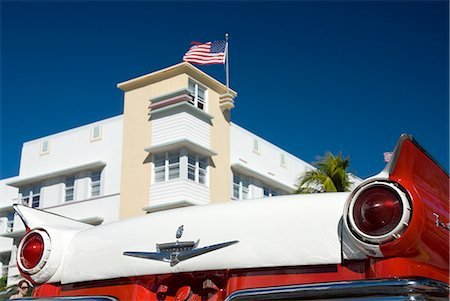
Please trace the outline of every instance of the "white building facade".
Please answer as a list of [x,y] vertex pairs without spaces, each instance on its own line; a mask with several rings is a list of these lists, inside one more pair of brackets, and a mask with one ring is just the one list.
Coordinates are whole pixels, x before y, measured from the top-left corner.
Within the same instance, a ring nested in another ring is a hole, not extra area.
[[18,203],[41,209],[95,225],[111,222],[142,214],[178,207],[267,197],[292,193],[299,175],[313,167],[300,159],[230,121],[230,111],[234,106],[235,93],[190,64],[182,63],[117,85],[124,91],[124,114],[24,143],[21,156],[19,176],[0,180],[0,256],[3,275],[8,275],[8,285],[15,284],[20,278],[16,265],[15,250],[25,231],[23,224],[12,210],[12,205]]

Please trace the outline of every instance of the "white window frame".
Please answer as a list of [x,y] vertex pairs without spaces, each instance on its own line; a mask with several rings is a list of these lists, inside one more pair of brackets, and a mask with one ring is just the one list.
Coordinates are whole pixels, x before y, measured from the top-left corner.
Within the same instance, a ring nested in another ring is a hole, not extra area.
[[[251,198],[250,191],[250,178],[239,174],[234,173],[233,176],[233,198],[239,200],[244,200],[249,199]],[[237,187],[238,195],[235,194],[236,190]]]
[[[65,182],[65,192],[64,201],[67,202],[74,201],[75,199],[75,176],[69,176],[71,177],[66,177]],[[71,194],[71,198],[69,200],[68,198]],[[70,187],[69,184],[72,184]]]
[[[97,141],[102,139],[102,125],[97,125],[91,128],[90,141],[91,142]],[[98,129],[98,135],[95,135],[96,129]]]
[[[197,154],[188,153],[187,158],[187,179],[189,180],[203,185],[207,185],[208,179],[208,158],[201,156]],[[189,171],[190,167],[193,168],[194,172],[194,179],[190,178],[190,173]],[[195,162],[193,164],[189,163],[189,159],[191,159]],[[202,168],[201,166],[202,162],[205,166],[205,168]]]
[[[188,89],[191,94],[193,98],[189,103],[200,110],[207,111],[207,99],[208,89],[204,86],[189,78]],[[203,100],[200,96],[199,90],[202,90],[204,93],[204,95]],[[193,85],[194,91],[190,91],[191,84]]]
[[[158,183],[165,182],[173,180],[178,179],[181,177],[180,153],[179,149],[178,151],[171,151],[153,155],[153,160],[154,170],[153,174],[154,178],[154,183]],[[156,157],[158,157],[159,155],[159,157],[164,156],[164,162],[162,166],[156,166]],[[164,171],[164,175],[163,180],[158,180],[162,177],[156,177],[157,169],[162,170]],[[176,177],[171,177],[171,173],[170,175],[171,170],[175,170],[178,169],[178,176]],[[178,158],[178,160],[172,163],[170,161],[174,158]]]
[[45,155],[50,153],[50,141],[48,140],[43,140],[45,141],[41,141],[40,146],[40,155]]
[[[155,184],[179,179],[188,180],[203,185],[208,186],[208,177],[209,159],[207,156],[203,156],[196,153],[190,153],[182,149],[175,150],[153,155],[153,166],[152,183]],[[176,177],[172,177],[171,171],[178,170],[178,173]],[[172,159],[179,159],[177,160],[170,160]]]
[[[39,185],[35,185],[37,186],[33,186],[28,192],[28,194],[26,194],[22,193],[21,199],[23,204],[24,204],[29,207],[36,208],[40,208],[41,206],[41,191],[42,187]],[[35,200],[37,197],[37,204],[35,207]]]
[[[95,171],[91,172],[90,179],[90,196],[92,197],[96,197],[101,195],[101,186],[102,172],[100,169],[99,171]],[[98,173],[98,180],[94,180],[94,175],[95,177]],[[97,192],[97,188],[95,187],[98,187],[98,194]],[[95,191],[95,196],[94,194]]]

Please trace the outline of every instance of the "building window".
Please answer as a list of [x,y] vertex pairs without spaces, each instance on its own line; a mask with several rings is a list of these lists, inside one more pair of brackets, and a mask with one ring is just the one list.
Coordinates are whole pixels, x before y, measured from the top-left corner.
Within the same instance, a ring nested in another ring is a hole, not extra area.
[[260,154],[260,143],[258,139],[254,138],[253,139],[252,144],[252,148],[253,152],[258,153],[256,154]]
[[249,178],[234,174],[233,177],[233,198],[241,200],[250,198],[249,193]]
[[50,145],[49,141],[47,140],[43,141],[42,141],[40,145],[40,155],[44,155],[49,153]]
[[102,136],[102,127],[99,125],[94,127],[91,130],[91,142],[94,141],[100,140]]
[[206,110],[206,88],[200,85],[194,81],[190,79],[189,78],[188,90],[192,97],[192,100],[189,101],[189,103],[202,110]]
[[73,177],[67,177],[65,183],[65,202],[74,200],[74,188],[75,178]]
[[274,189],[269,187],[265,187],[263,188],[264,192],[264,197],[270,197],[279,195],[279,193]]
[[165,163],[166,159],[165,158],[165,154],[161,155],[154,155],[154,159],[153,160],[154,166],[155,182],[161,182],[165,181]]
[[189,154],[188,157],[188,179],[196,182],[202,184],[206,184],[207,166],[207,158],[201,157],[197,155]]
[[154,164],[155,182],[162,182],[178,178],[180,177],[180,152],[168,152],[159,155],[155,155],[153,160]]
[[285,154],[281,153],[280,156],[280,164],[282,167],[286,167],[286,161]]
[[39,186],[35,186],[31,188],[31,189],[21,193],[22,195],[21,200],[22,198],[22,204],[29,206],[33,208],[37,208],[40,207],[40,193],[41,187]]
[[6,217],[7,217],[6,232],[11,233],[9,232],[13,232],[14,224],[14,218],[15,214],[14,211],[9,211],[11,212],[8,212]]
[[153,156],[154,170],[154,179],[155,183],[167,181],[180,178],[187,179],[202,184],[206,185],[207,179],[207,174],[208,158],[192,153],[181,155],[182,151],[175,151],[173,152],[168,152],[161,154],[156,154]]
[[98,196],[100,195],[101,175],[101,171],[91,172],[91,197]]

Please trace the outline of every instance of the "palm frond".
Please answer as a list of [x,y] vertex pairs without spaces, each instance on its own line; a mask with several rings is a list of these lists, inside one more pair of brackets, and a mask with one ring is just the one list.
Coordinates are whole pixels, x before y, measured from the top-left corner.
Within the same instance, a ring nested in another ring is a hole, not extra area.
[[349,178],[347,170],[350,164],[350,157],[343,158],[341,152],[336,156],[329,152],[327,152],[324,157],[319,157],[318,161],[313,163],[316,168],[317,169],[308,171],[299,177],[297,182],[299,187],[296,192],[297,193],[335,192],[349,191],[352,183]]

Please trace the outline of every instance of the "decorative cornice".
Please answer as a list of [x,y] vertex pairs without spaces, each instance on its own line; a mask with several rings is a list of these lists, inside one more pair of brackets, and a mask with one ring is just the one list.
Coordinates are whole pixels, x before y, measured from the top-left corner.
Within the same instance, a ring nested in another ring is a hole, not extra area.
[[158,102],[152,103],[147,107],[151,110],[155,110],[172,104],[183,102],[190,102],[188,101],[192,100],[192,96],[188,94],[181,94],[183,95],[179,95],[162,100]]
[[198,80],[206,85],[210,88],[216,91],[220,94],[226,93],[227,91],[235,97],[238,96],[236,92],[228,88],[223,84],[194,66],[186,62],[181,63],[177,64],[158,71],[141,76],[118,84],[117,87],[122,90],[126,92],[135,89],[169,78],[182,74],[186,74]]
[[153,104],[171,98],[181,95],[186,94],[190,95],[190,93],[185,87],[180,89],[154,97],[150,98],[149,101]]
[[228,110],[232,110],[230,109],[234,108],[234,99],[235,95],[231,94],[228,90],[227,93],[223,94],[220,95],[220,102],[219,100],[220,107],[222,111]]

